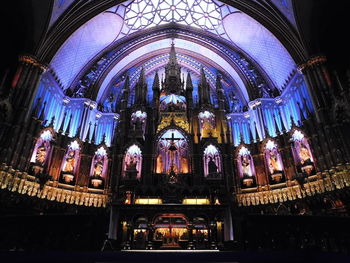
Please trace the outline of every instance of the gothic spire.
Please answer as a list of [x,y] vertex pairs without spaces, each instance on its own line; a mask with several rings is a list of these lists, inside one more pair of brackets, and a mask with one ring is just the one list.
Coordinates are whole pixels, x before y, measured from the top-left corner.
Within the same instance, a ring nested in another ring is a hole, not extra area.
[[125,78],[124,85],[123,84],[123,89],[124,93],[127,92],[129,92],[130,86],[130,77],[128,73]]
[[291,123],[291,127],[292,127],[296,126],[294,119],[295,118],[291,115],[290,114]]
[[49,126],[52,127],[54,126],[55,118],[55,116],[52,116]]
[[42,99],[43,98],[39,97],[36,102],[36,104],[32,112],[32,116],[35,118],[37,118],[39,113],[39,108],[41,107],[41,103]]
[[66,119],[67,111],[64,112],[64,113],[60,127],[58,131],[59,133],[63,133],[64,129],[64,124]]
[[44,121],[44,117],[46,105],[47,102],[46,101],[43,103],[43,107],[41,111],[39,116],[39,120]]
[[254,124],[255,130],[256,138],[255,142],[259,141],[260,139],[258,131],[256,122],[254,120]]
[[181,79],[181,68],[177,61],[174,43],[172,43],[171,46],[169,57],[169,61],[167,65],[165,67],[165,78],[163,82],[162,83],[162,87],[164,91],[168,94],[172,93],[173,94],[178,94],[182,95],[183,91],[183,82]]
[[145,104],[146,100],[147,89],[147,85],[145,75],[145,71],[143,67],[142,67],[138,81],[135,88],[135,104]]
[[156,71],[154,78],[153,84],[152,86],[152,90],[154,90],[159,91],[160,89],[160,85],[158,71]]
[[273,113],[273,117],[275,129],[276,135],[279,135],[280,133],[276,119],[275,113],[274,115]]
[[81,126],[82,125],[78,125],[78,127],[76,131],[76,133],[74,137],[76,138],[80,138]]
[[89,124],[87,134],[85,138],[85,142],[88,142],[89,144],[90,140],[90,129],[92,124],[90,120]]
[[284,125],[283,119],[282,118],[280,109],[279,108],[278,112],[281,122],[281,133],[283,133],[287,130],[286,129]]
[[225,107],[224,102],[224,92],[221,81],[221,75],[219,74],[217,74],[216,83],[216,89],[218,101],[219,107],[220,110],[224,110]]
[[72,114],[71,112],[70,116],[66,131],[65,130],[65,135],[68,136],[70,132],[70,128],[72,119]]
[[173,65],[178,64],[177,61],[175,49],[174,42],[172,42],[171,45],[169,60],[169,63],[167,64],[171,64]]
[[310,118],[308,117],[312,116],[310,111],[307,105],[306,99],[304,97],[303,99],[303,106],[305,109],[307,114],[306,118]]
[[209,85],[207,82],[204,71],[204,69],[202,66],[201,71],[201,78],[199,86],[199,91],[200,103],[202,106],[211,104],[210,103],[210,98]]
[[304,122],[306,119],[302,110],[299,102],[297,102],[298,107],[301,121]]
[[96,133],[97,127],[97,121],[95,121],[95,122],[92,135],[91,142],[92,143],[94,144],[95,142]]
[[249,136],[249,143],[253,143],[254,141],[253,133],[252,132],[250,124],[248,128]]
[[243,134],[241,130],[239,136],[239,144],[243,144],[244,142]]
[[102,144],[106,144],[106,133],[104,133],[102,137],[101,145]]
[[191,75],[189,71],[187,72],[186,87],[186,91],[192,91],[193,89],[193,85]]
[[270,136],[269,131],[267,127],[263,121],[263,125],[265,136],[268,137]]

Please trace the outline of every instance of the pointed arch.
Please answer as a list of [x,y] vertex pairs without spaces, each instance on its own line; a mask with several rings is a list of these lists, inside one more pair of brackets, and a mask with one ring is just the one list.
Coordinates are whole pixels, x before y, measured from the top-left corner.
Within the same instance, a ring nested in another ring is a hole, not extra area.
[[285,181],[284,170],[284,168],[281,154],[280,154],[277,142],[274,140],[270,138],[266,138],[263,144],[263,151],[265,160],[266,172],[268,176],[269,181],[271,184],[278,183]]
[[142,166],[142,152],[140,146],[136,144],[132,144],[126,149],[123,160],[123,168],[122,177],[130,179],[134,179],[135,178],[139,179],[141,178]]
[[242,144],[237,147],[236,152],[236,159],[239,178],[241,185],[241,187],[251,187],[256,185],[256,176],[254,163],[253,158],[249,149],[245,144]]
[[99,145],[93,157],[90,172],[90,187],[97,188],[103,188],[106,179],[108,167],[108,148],[104,145]]
[[182,129],[176,126],[168,126],[168,127],[160,131],[157,138],[156,143],[157,155],[156,159],[155,172],[157,173],[170,174],[171,171],[173,171],[177,174],[186,174],[191,171],[190,160],[189,158],[190,154],[190,148],[189,139],[186,132]]
[[222,170],[222,159],[221,154],[218,147],[211,143],[206,145],[203,151],[203,155],[204,173],[204,177],[210,177],[215,178],[220,177]]
[[55,131],[51,128],[53,127],[49,127],[42,130],[39,137],[36,141],[32,154],[30,161],[32,165],[32,167],[37,167],[38,171],[34,171],[35,173],[39,172],[43,172],[43,168],[44,170],[49,165],[51,157],[52,151],[52,146],[51,144],[54,139]]
[[303,131],[295,127],[290,131],[291,141],[293,142],[292,145],[292,151],[295,164],[298,172],[305,173],[309,176],[315,174],[316,171],[314,157],[308,140]]
[[62,182],[70,184],[74,184],[76,180],[76,176],[78,175],[79,167],[80,164],[81,142],[77,139],[71,141],[67,148],[66,154],[65,155],[62,161],[61,168],[61,175],[62,175],[60,179]]

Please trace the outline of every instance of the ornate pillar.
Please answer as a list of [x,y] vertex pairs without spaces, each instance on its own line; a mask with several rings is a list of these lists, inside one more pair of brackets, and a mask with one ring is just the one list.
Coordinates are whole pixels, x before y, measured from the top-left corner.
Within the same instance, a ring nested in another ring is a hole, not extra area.
[[41,76],[48,68],[47,66],[39,62],[36,58],[32,56],[24,55],[19,58],[20,65],[17,74],[18,79],[16,83],[14,83],[13,89],[11,93],[11,101],[14,108],[17,113],[17,124],[27,121],[29,116],[30,112],[29,110],[33,102],[39,81]]
[[211,219],[209,227],[210,227],[210,234],[211,238],[210,247],[212,249],[217,249],[217,226],[215,221],[213,220],[215,219]]
[[118,226],[119,216],[119,212],[116,207],[111,206],[110,215],[109,228],[108,235],[108,239],[117,240]]
[[[303,75],[305,80],[307,84],[308,91],[312,101],[313,107],[315,111],[316,117],[318,122],[323,122],[325,119],[324,112],[326,104],[327,106],[327,101],[325,95],[325,90],[329,89],[330,84],[328,78],[326,81],[327,76],[324,69],[324,64],[327,60],[325,56],[316,56],[311,58],[306,62],[298,66],[298,71]],[[320,70],[321,66],[323,69],[322,71]]]
[[187,249],[191,250],[195,249],[195,247],[193,243],[193,230],[194,228],[192,220],[191,220],[188,225],[188,232],[189,234],[188,245]]
[[313,131],[318,135],[324,155],[327,168],[331,168],[342,162],[338,152],[343,147],[340,142],[340,138],[336,138],[332,125],[329,111],[331,107],[333,100],[332,96],[333,94],[331,79],[325,64],[327,60],[325,56],[316,56],[309,59],[306,63],[299,65],[298,70],[304,76],[310,96],[312,100],[313,108],[314,108],[317,122],[317,130]]
[[24,152],[28,152],[25,147],[28,136],[31,136],[32,130],[30,127],[31,122],[29,118],[32,112],[30,109],[32,105],[40,78],[43,72],[47,71],[47,67],[39,62],[33,56],[21,56],[19,59],[19,65],[13,82],[12,83],[12,89],[10,95],[10,101],[12,105],[14,114],[13,119],[13,126],[7,130],[7,133],[3,135],[6,140],[6,157],[3,159],[8,163],[17,168],[20,162],[24,167],[25,162],[20,159]]
[[146,249],[151,250],[153,249],[153,238],[154,230],[153,225],[149,223],[148,225],[148,229],[147,244]]

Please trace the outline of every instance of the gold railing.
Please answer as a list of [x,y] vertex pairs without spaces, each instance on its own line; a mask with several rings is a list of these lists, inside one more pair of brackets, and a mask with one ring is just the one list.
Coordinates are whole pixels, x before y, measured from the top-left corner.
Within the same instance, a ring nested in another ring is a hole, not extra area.
[[350,170],[348,166],[340,165],[336,169],[328,171],[320,172],[315,176],[307,178],[303,188],[295,181],[289,182],[288,186],[283,187],[283,188],[268,190],[251,192],[247,193],[240,193],[236,195],[238,204],[240,206],[251,206],[269,204],[277,203],[295,200],[328,192],[338,189],[342,189],[350,186]]
[[37,178],[26,173],[15,170],[10,166],[1,165],[0,170],[0,189],[7,189],[8,191],[17,192],[21,194],[25,194],[29,196],[34,196],[43,199],[82,206],[99,207],[106,207],[108,200],[108,195],[103,192],[103,190],[94,189],[90,189],[86,187],[63,185],[57,182],[49,180],[45,185],[41,186],[38,182]]

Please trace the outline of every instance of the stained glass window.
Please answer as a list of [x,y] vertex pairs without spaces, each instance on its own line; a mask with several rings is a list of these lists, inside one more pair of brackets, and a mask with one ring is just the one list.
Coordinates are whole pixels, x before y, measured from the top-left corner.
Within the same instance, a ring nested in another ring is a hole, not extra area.
[[224,5],[217,1],[215,2],[211,0],[135,0],[127,6],[125,14],[125,22],[131,32],[153,26],[175,22],[181,24],[218,32],[221,25],[222,16],[220,7]]

